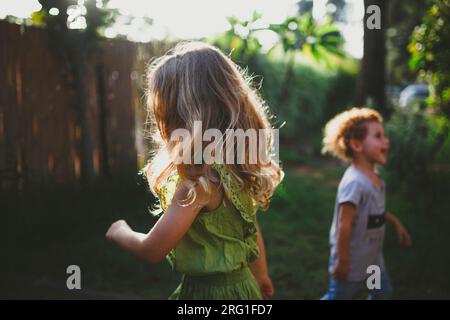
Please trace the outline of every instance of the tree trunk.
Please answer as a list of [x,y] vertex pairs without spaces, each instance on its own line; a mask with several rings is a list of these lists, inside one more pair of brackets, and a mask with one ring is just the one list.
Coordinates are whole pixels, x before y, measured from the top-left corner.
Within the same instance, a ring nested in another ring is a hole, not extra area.
[[[373,103],[373,107],[377,109],[384,115],[388,115],[385,96],[385,58],[386,54],[385,43],[385,18],[387,7],[384,0],[364,0],[365,13],[364,18],[364,54],[361,64],[361,68],[357,83],[355,103],[359,106],[367,105],[369,99]],[[376,5],[380,8],[381,16],[381,29],[368,29],[366,23],[371,14],[367,14],[367,8],[371,5]]]

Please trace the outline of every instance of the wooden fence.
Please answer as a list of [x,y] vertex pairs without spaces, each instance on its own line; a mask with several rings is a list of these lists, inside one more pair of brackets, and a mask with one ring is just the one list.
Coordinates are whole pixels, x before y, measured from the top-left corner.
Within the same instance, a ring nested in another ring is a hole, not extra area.
[[[77,106],[77,92],[68,62],[56,55],[50,46],[50,41],[46,30],[21,26],[0,21],[0,190],[22,190],[30,188],[40,188],[47,185],[77,184],[81,176],[81,128]],[[142,98],[143,75],[145,70],[146,61],[155,54],[160,54],[165,48],[152,45],[140,45],[122,40],[109,40],[98,58],[88,62],[86,80],[88,91],[88,118],[92,143],[92,160],[94,175],[96,179],[120,177],[136,174],[139,167],[145,159],[146,148],[142,136],[142,125],[145,114]]]

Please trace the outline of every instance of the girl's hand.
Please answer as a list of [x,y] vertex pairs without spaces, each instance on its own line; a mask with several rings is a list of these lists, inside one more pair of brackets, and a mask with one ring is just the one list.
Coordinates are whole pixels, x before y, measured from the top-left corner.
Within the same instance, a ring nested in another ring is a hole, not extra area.
[[397,223],[395,227],[398,239],[401,245],[408,247],[412,245],[412,241],[410,236],[408,232],[401,222]]
[[118,233],[124,230],[131,230],[130,226],[127,224],[125,220],[119,220],[115,222],[109,227],[109,228],[106,234],[106,238],[111,241],[116,242],[117,238]]
[[387,211],[386,216],[386,220],[393,224],[395,228],[399,242],[404,246],[408,247],[412,245],[412,241],[410,236],[408,232],[399,219],[393,214]]
[[271,279],[267,274],[266,276],[260,277],[257,281],[259,285],[260,289],[264,299],[269,300],[267,299],[272,299],[272,298],[274,294],[274,290],[273,285]]

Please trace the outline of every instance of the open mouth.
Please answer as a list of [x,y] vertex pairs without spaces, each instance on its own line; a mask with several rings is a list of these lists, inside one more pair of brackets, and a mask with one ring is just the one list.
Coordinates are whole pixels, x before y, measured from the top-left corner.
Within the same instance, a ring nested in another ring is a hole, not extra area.
[[381,152],[385,157],[387,157],[388,153],[388,148],[383,148],[382,147]]

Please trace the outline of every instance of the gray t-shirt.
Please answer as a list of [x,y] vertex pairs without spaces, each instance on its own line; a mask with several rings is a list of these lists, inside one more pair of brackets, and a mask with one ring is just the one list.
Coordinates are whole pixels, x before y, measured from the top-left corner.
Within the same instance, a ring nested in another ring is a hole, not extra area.
[[338,217],[340,204],[347,202],[353,203],[357,207],[356,214],[351,229],[350,252],[349,263],[350,261],[350,269],[347,280],[352,281],[364,281],[367,277],[367,267],[370,265],[378,265],[382,270],[385,268],[382,252],[385,230],[385,186],[383,181],[381,187],[377,188],[367,176],[351,165],[347,169],[339,184],[334,211],[334,215],[330,233],[330,239],[331,251],[329,265],[329,270],[330,274],[334,270],[337,260],[337,247]]

